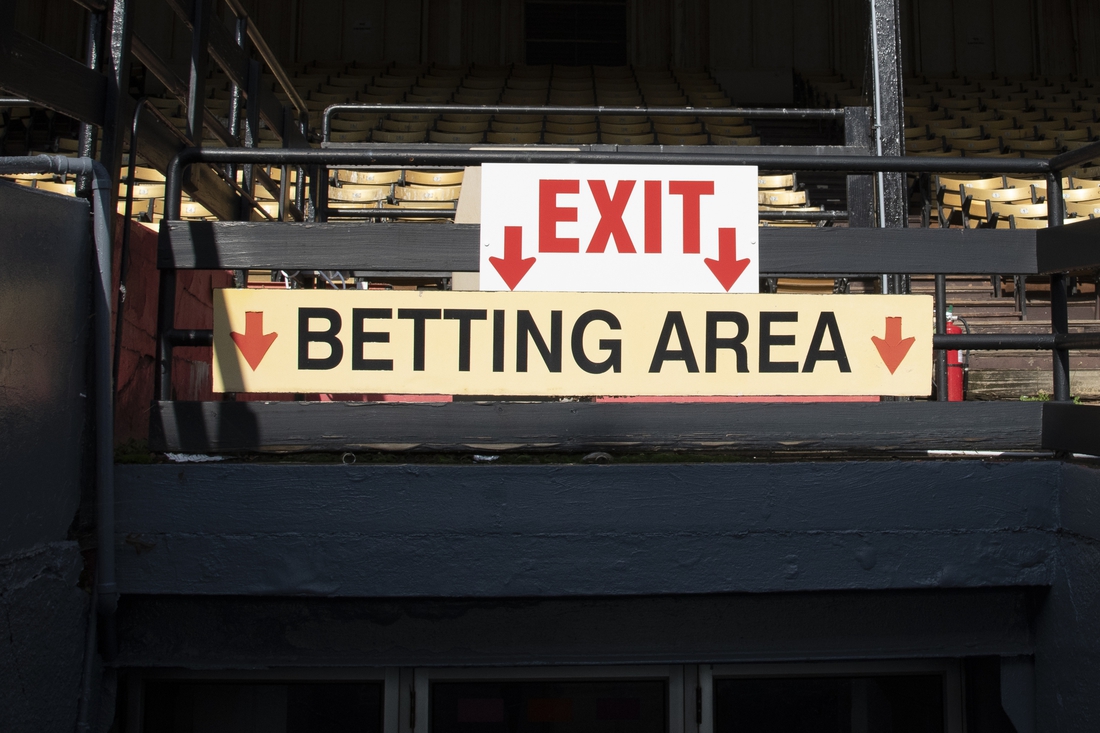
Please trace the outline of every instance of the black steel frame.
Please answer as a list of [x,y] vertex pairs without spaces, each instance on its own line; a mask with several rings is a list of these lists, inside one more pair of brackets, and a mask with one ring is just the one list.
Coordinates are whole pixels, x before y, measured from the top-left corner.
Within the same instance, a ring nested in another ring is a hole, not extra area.
[[[1063,220],[1060,172],[1100,155],[1100,143],[1058,156],[1053,159],[935,159],[891,156],[795,155],[725,152],[721,155],[684,149],[647,151],[637,148],[619,151],[567,150],[539,147],[516,150],[468,149],[462,150],[440,149],[430,145],[371,145],[317,150],[265,149],[240,150],[191,148],[179,153],[168,169],[163,237],[172,221],[179,219],[182,172],[185,167],[194,163],[292,165],[305,167],[383,165],[457,166],[490,162],[525,163],[721,164],[854,173],[900,172],[1017,173],[1046,176],[1048,183],[1051,228]],[[936,317],[937,385],[946,383],[946,349],[1029,349],[1053,351],[1054,400],[1070,401],[1069,349],[1100,347],[1100,335],[1069,333],[1066,276],[1062,271],[1050,275],[1052,298],[1051,334],[1013,335],[947,335],[943,278],[937,278]],[[171,390],[171,350],[176,345],[210,345],[212,337],[209,331],[182,331],[175,329],[172,308],[174,289],[165,286],[161,291],[156,399],[167,399]],[[913,230],[914,245],[920,245],[917,237],[947,230]],[[816,230],[807,230],[800,235],[809,238],[820,235]],[[807,268],[807,274],[821,273],[820,269]],[[946,400],[945,390],[939,389],[939,399]]]

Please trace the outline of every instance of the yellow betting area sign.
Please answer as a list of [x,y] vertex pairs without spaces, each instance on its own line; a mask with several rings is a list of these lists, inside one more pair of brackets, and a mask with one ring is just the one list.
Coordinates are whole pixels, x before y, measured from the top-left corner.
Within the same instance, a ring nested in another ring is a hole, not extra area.
[[932,377],[933,302],[931,296],[488,292],[324,290],[237,290],[216,290],[214,304],[214,390],[220,392],[440,394],[500,396],[759,396],[869,395],[928,396]]

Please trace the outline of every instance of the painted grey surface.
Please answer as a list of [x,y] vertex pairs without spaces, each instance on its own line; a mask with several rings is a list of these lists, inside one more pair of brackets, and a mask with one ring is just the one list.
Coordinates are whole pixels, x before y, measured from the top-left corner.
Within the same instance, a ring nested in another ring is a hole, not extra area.
[[122,594],[299,595],[381,597],[497,597],[668,594],[1048,585],[1054,569],[1058,464],[1048,462],[883,462],[506,466],[161,465],[119,467],[117,492],[118,584]]
[[0,182],[0,219],[3,223],[0,252],[4,267],[0,269],[0,410],[0,466],[4,490],[0,492],[0,556],[20,551],[40,542],[64,540],[79,503],[85,411],[91,404],[85,393],[86,342],[90,334],[90,213],[85,201],[38,192]]
[[86,398],[86,345],[90,331],[90,212],[85,201],[31,190],[0,181],[0,261],[0,394],[0,727],[5,731],[72,731],[76,718],[89,596],[77,586],[83,563],[77,543],[66,540],[80,503],[84,452]]
[[602,664],[792,661],[815,659],[875,659],[1030,654],[1033,650],[1029,620],[1033,592],[1027,589],[937,590],[558,599],[305,599],[177,596],[123,596],[119,611],[120,665],[139,667],[242,668],[257,667]]
[[622,403],[554,402],[513,403],[488,401],[444,403],[156,402],[151,410],[150,445],[153,450],[179,452],[273,452],[367,450],[415,452],[517,451],[522,452],[684,450],[783,453],[798,451],[856,451],[866,454],[923,454],[929,449],[1037,450],[1041,441],[1042,403],[1019,402],[723,403]]
[[1067,465],[1063,467],[1060,494],[1061,533],[1056,574],[1051,589],[1044,599],[1035,624],[1037,644],[1035,653],[1037,730],[1041,732],[1095,730],[1100,714],[1100,637],[1100,469],[1093,465]]
[[89,606],[88,595],[77,586],[83,562],[76,542],[37,543],[32,549],[0,557],[0,728],[7,733],[71,732],[76,720],[84,650],[86,618]]

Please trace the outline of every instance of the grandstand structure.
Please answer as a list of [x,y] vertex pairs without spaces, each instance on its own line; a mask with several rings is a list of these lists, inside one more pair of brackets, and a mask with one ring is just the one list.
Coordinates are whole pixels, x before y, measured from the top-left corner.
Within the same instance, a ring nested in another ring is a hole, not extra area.
[[[983,733],[1092,730],[1100,713],[1099,453],[1100,329],[1100,5],[1094,0],[962,4],[945,0],[361,0],[10,0],[0,27],[0,218],[4,223],[2,461],[15,486],[0,518],[0,681],[7,730],[189,731],[661,731],[671,733],[782,730]],[[437,298],[478,289],[483,164],[756,166],[760,295],[933,296],[932,383],[923,397],[683,397],[213,392],[216,291],[407,291]],[[962,401],[947,385],[964,371]]]

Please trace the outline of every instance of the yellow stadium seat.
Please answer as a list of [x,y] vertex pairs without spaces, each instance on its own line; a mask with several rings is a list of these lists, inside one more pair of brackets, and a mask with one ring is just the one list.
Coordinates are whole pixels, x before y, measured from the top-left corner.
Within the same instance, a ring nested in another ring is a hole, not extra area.
[[422,142],[426,139],[427,135],[425,130],[404,132],[398,131],[376,130],[371,133],[371,140],[375,142],[390,143],[417,143]]
[[419,186],[461,186],[464,176],[464,170],[450,171],[436,171],[417,169],[410,169],[405,171],[405,184]]
[[375,202],[387,199],[391,194],[393,186],[383,185],[360,185],[348,184],[337,187],[329,186],[329,199],[333,201],[360,203]]
[[601,141],[606,144],[629,145],[646,145],[654,143],[655,137],[651,132],[631,134],[615,134],[601,131],[600,135]]
[[513,133],[489,131],[486,135],[487,142],[495,144],[534,144],[540,142],[541,136],[541,132],[517,132]]
[[544,130],[548,133],[573,136],[594,133],[597,131],[597,122],[593,122],[576,124],[566,124],[547,121]]
[[376,186],[387,185],[399,182],[402,178],[402,171],[354,170],[337,170],[336,175],[337,180],[348,183],[363,185],[372,185]]
[[481,132],[449,132],[438,130],[432,130],[428,132],[430,142],[437,143],[460,144],[475,144],[483,141],[484,134]]
[[569,133],[565,134],[548,132],[544,134],[544,141],[549,144],[566,144],[570,145],[595,144],[598,142],[598,134],[594,131],[587,133]]
[[711,135],[711,140],[713,144],[720,145],[761,145],[761,138],[758,136],[745,136],[735,137],[720,135]]
[[495,119],[491,124],[491,131],[501,133],[536,133],[541,132],[543,125],[542,121],[518,122],[502,122]]

